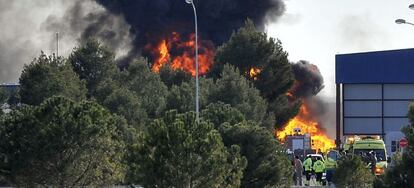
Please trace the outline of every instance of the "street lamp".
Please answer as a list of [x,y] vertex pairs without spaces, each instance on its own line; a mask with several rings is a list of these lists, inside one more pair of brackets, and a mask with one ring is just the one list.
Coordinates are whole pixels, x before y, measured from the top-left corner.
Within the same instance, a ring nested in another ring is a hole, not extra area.
[[[409,22],[404,19],[396,19],[395,22],[397,24],[403,24],[414,25],[414,23]],[[410,4],[408,8],[414,10],[414,4]]]
[[185,2],[192,5],[194,13],[195,31],[195,55],[196,73],[196,122],[199,122],[199,73],[198,54],[198,35],[197,18],[197,14],[195,5],[193,0],[185,0]]
[[395,23],[399,24],[403,24],[414,25],[414,24],[403,19],[399,19],[395,20]]

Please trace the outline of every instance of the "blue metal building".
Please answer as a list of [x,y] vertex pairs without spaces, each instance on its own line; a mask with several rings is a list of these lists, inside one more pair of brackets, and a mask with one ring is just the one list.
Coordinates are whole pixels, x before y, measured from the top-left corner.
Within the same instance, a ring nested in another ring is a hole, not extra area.
[[407,114],[410,103],[414,102],[414,49],[402,49],[400,50],[382,51],[336,55],[336,67],[337,123],[337,144],[340,144],[340,139],[342,135],[380,135],[384,140],[387,146],[387,150],[390,154],[395,151],[398,146],[398,141],[404,136],[400,129],[409,124]]

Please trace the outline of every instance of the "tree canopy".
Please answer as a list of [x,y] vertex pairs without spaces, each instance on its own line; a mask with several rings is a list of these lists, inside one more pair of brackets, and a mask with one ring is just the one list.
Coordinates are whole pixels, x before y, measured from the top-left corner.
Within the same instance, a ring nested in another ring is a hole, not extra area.
[[154,118],[159,117],[164,110],[166,105],[166,97],[168,94],[168,89],[165,84],[161,80],[160,75],[151,71],[148,63],[146,59],[140,58],[132,62],[125,71],[123,71],[121,75],[120,84],[125,84],[127,88],[137,94],[139,100],[141,104],[143,109],[145,109],[150,118]]
[[293,172],[291,165],[282,147],[268,129],[256,125],[252,123],[243,122],[235,125],[226,124],[221,126],[219,130],[223,138],[223,141],[226,146],[237,145],[241,147],[241,155],[247,158],[248,164],[246,168],[243,172],[241,187],[287,187],[291,184]]
[[217,79],[215,83],[214,87],[212,87],[208,95],[208,99],[209,103],[224,102],[222,103],[229,104],[235,108],[243,114],[246,119],[251,120],[258,122],[262,122],[265,117],[266,113],[267,107],[266,101],[260,96],[260,91],[255,88],[245,77],[241,76],[237,68],[230,65],[225,65],[221,74],[221,78]]
[[80,46],[74,50],[68,59],[74,70],[81,80],[85,80],[88,91],[88,97],[94,96],[96,89],[101,82],[109,78],[113,78],[118,70],[114,59],[115,57],[114,53],[104,46],[102,46],[100,42],[95,39],[89,39]]
[[137,128],[142,126],[146,123],[148,114],[147,116],[146,110],[142,107],[142,103],[136,93],[123,86],[120,85],[119,82],[109,79],[99,84],[99,85],[95,92],[95,96],[98,102],[102,105],[106,107],[110,112],[123,116],[127,121],[131,125]]
[[374,180],[374,176],[363,160],[358,156],[351,155],[347,155],[342,157],[338,162],[338,166],[334,174],[333,181],[337,187],[342,188],[349,187],[354,188],[358,188],[360,187],[365,188],[372,187],[373,182]]
[[289,102],[286,95],[289,89],[292,87],[295,80],[291,65],[288,59],[288,54],[284,50],[280,41],[268,37],[266,33],[258,31],[251,20],[247,20],[245,26],[241,28],[235,33],[231,37],[228,41],[218,48],[215,58],[215,63],[209,73],[213,78],[217,79],[225,75],[220,73],[225,69],[225,64],[231,64],[240,70],[240,74],[252,81],[261,94],[268,102],[268,114],[273,114],[276,124],[276,128],[279,128],[298,113],[299,105],[297,101]]
[[60,57],[48,56],[42,52],[41,55],[29,64],[24,66],[22,73],[19,80],[20,85],[19,94],[21,103],[32,105],[38,105],[48,98],[57,95],[64,96],[77,101],[84,99],[86,96],[86,90],[84,82],[81,81],[73,71],[70,64],[66,63],[66,60]]
[[403,153],[396,154],[392,157],[395,162],[395,165],[385,172],[387,173],[382,177],[375,182],[374,187],[384,188],[393,187],[414,187],[414,181],[413,183],[414,175],[414,168],[413,170],[414,161],[414,106],[412,103],[409,108],[408,117],[410,121],[410,125],[404,127],[402,131],[403,131],[408,142],[408,146],[405,148]]
[[62,97],[53,97],[45,101],[39,106],[25,106],[3,117],[0,122],[0,166],[0,176],[13,185],[30,187],[38,185],[72,186],[101,185],[114,184],[123,180],[124,172],[124,165],[121,161],[123,157],[124,146],[116,126],[112,115],[102,107],[93,102],[82,102],[78,103]]
[[233,146],[228,150],[224,146],[219,133],[215,130],[211,124],[203,121],[196,123],[194,113],[179,114],[175,111],[170,111],[161,119],[155,120],[145,133],[144,140],[141,148],[138,148],[140,155],[134,156],[138,165],[136,173],[133,177],[137,177],[139,182],[143,182],[144,186],[155,187],[238,187],[240,184],[241,173],[247,163],[244,158],[239,155],[240,148],[237,146]]

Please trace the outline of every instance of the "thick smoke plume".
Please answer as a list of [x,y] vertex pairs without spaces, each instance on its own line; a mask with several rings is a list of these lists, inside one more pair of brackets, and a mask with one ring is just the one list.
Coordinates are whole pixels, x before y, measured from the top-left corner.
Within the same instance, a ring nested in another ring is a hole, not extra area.
[[332,122],[327,120],[327,115],[330,111],[330,107],[328,103],[323,99],[316,95],[324,88],[324,81],[321,73],[316,65],[312,64],[304,60],[298,62],[291,65],[294,73],[295,79],[295,83],[293,87],[290,92],[291,92],[295,99],[301,99],[303,103],[305,103],[308,109],[308,113],[310,113],[310,117],[315,118],[319,121],[319,125],[322,130],[326,130],[326,127],[332,127]]
[[[151,44],[158,43],[161,38],[167,38],[172,32],[176,32],[186,35],[194,31],[194,19],[192,7],[183,0],[125,0],[121,1],[111,0],[95,0],[116,15],[122,15],[130,25],[132,34],[135,36],[133,53],[140,52],[146,44]],[[285,6],[282,0],[195,0],[198,14],[198,23],[200,35],[203,39],[212,41],[215,45],[219,45],[227,40],[233,32],[242,26],[247,18],[252,19],[258,28],[264,29],[266,23],[274,20],[281,16],[285,10]]]
[[[191,6],[185,3],[185,0],[73,0],[22,0],[16,1],[0,0],[0,25],[2,25],[0,43],[0,82],[17,82],[24,64],[30,63],[42,50],[49,54],[56,52],[55,32],[59,32],[59,55],[67,56],[75,46],[86,38],[95,37],[101,41],[112,50],[116,52],[117,58],[127,60],[141,54],[146,44],[158,42],[160,38],[174,31],[184,34],[191,33],[193,29],[193,15]],[[228,39],[232,32],[242,26],[247,18],[252,19],[259,28],[264,29],[266,23],[274,21],[284,13],[285,7],[283,0],[195,0],[198,12],[200,35],[203,39],[212,41],[215,45],[219,45]]]
[[323,82],[323,78],[319,70],[316,65],[315,65],[303,60],[300,61],[292,65],[293,71],[295,76],[295,80],[296,80],[292,90],[292,94],[297,98],[305,98],[317,95],[324,87]]

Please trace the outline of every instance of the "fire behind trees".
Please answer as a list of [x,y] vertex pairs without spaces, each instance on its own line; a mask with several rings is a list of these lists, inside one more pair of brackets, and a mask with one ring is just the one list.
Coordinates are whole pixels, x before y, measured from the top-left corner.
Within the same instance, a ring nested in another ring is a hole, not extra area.
[[[274,125],[282,125],[297,113],[301,101],[290,101],[286,94],[295,82],[295,75],[280,42],[273,39],[268,39],[266,34],[257,31],[252,22],[248,21],[246,25],[231,37],[229,41],[217,49],[216,62],[206,76],[201,78],[201,106],[203,110],[202,123],[198,127],[200,132],[192,129],[194,122],[193,116],[186,114],[194,109],[194,83],[191,77],[181,77],[167,85],[163,81],[162,77],[176,79],[174,71],[164,71],[161,67],[160,74],[152,72],[153,67],[143,58],[137,59],[121,70],[116,69],[113,53],[98,42],[93,40],[86,41],[72,53],[68,60],[62,61],[61,64],[53,63],[53,58],[45,58],[45,61],[33,61],[34,65],[38,64],[47,65],[51,71],[63,69],[74,83],[80,83],[79,88],[88,90],[82,96],[73,100],[91,99],[93,105],[106,110],[95,112],[104,115],[110,113],[117,117],[110,128],[120,134],[116,143],[109,140],[101,146],[111,150],[116,150],[124,158],[114,164],[121,169],[109,183],[143,183],[150,179],[145,171],[165,169],[159,173],[151,174],[152,179],[147,186],[161,186],[165,183],[156,181],[165,177],[171,178],[169,183],[179,186],[206,181],[206,185],[226,184],[230,186],[254,187],[277,186],[288,186],[291,182],[291,168],[282,148],[273,134]],[[41,90],[28,90],[32,96],[42,96],[47,101],[49,96],[60,95],[65,91],[55,87],[67,84],[68,79],[61,79],[61,76],[49,77],[35,77],[22,77],[22,83],[29,83],[33,86],[43,85]],[[43,151],[53,155],[59,152],[60,147],[51,147],[46,150],[39,149],[39,155],[34,155],[34,160],[24,160],[29,163],[35,161],[37,165],[49,164],[51,168],[57,168],[51,158],[42,158]],[[13,124],[13,119],[30,119],[32,113],[20,113],[18,108],[14,113],[3,115],[0,126],[3,130],[7,124]],[[12,185],[20,185],[14,177],[36,178],[35,174],[22,172],[15,174],[0,174],[1,178]],[[8,159],[14,155],[3,151],[0,168],[6,173],[16,165],[22,165],[18,162],[11,164]],[[192,173],[202,173],[211,168],[217,172],[210,178],[196,176],[191,180],[177,178]],[[49,124],[62,134],[76,136],[82,132],[69,132],[59,123]],[[75,113],[83,114],[90,102],[69,102],[77,107]],[[51,117],[45,116],[60,123],[53,115],[69,114],[63,109],[57,114],[53,105],[60,106],[52,103],[50,108]],[[96,124],[88,117],[78,116],[84,119],[82,126],[89,127]],[[215,163],[203,164],[206,160],[199,159],[214,157],[222,168],[218,168]],[[14,140],[1,140],[0,149],[7,149]],[[48,129],[42,121],[28,121],[36,127]],[[25,72],[37,72],[41,66],[27,66]],[[47,143],[47,139],[36,140],[36,136],[30,141],[36,143]],[[69,171],[65,177],[75,177],[77,171]],[[95,163],[90,168],[101,170],[101,163]],[[160,130],[150,129],[154,122],[158,122]],[[84,152],[84,147],[72,149],[71,152]],[[197,169],[189,168],[185,162],[194,163]],[[211,144],[215,146],[211,151],[203,149]],[[202,134],[207,137],[194,137],[193,134]],[[251,77],[252,67],[255,71],[255,77]],[[11,129],[9,134],[20,134]],[[27,151],[32,151],[32,146],[28,144]],[[34,126],[23,126],[23,130]],[[57,171],[65,168],[64,163]],[[49,185],[58,183],[44,182]],[[248,45],[239,45],[241,41]],[[174,116],[166,115],[176,112]],[[48,133],[41,130],[39,134]],[[62,135],[61,140],[67,139]],[[18,157],[32,157],[26,155]]]
[[[75,49],[68,59],[41,56],[26,67],[24,72],[31,73],[46,70],[47,74],[28,74],[21,78],[22,88],[42,88],[24,90],[26,96],[35,96],[42,103],[22,108],[18,107],[0,118],[0,134],[21,136],[6,137],[0,143],[0,181],[6,185],[22,186],[55,185],[73,186],[134,183],[149,186],[162,186],[166,183],[157,181],[168,176],[168,183],[175,186],[186,185],[229,185],[229,187],[243,187],[288,186],[291,182],[291,168],[283,149],[272,133],[273,119],[268,114],[268,106],[261,93],[242,70],[232,65],[224,65],[219,77],[201,77],[201,92],[202,122],[198,125],[194,125],[195,117],[187,114],[194,109],[194,82],[192,77],[178,78],[179,82],[173,81],[167,86],[160,77],[175,79],[175,72],[161,69],[160,74],[153,72],[147,60],[143,58],[137,59],[124,69],[117,70],[113,53],[95,40],[87,40]],[[74,147],[72,141],[78,137],[93,142],[100,133],[106,136],[99,144],[83,145],[79,143]],[[79,96],[71,99],[64,98],[68,88],[62,87],[68,84],[71,86],[79,84]],[[101,153],[97,158],[70,157],[90,151],[89,147],[98,148]],[[38,175],[50,173],[52,169],[57,177],[38,182]],[[79,177],[84,178],[80,172],[85,167],[88,172],[93,172],[86,181],[76,181]],[[20,170],[14,172],[10,169],[24,169],[24,166],[36,167],[36,172]],[[62,163],[55,159],[64,155],[71,159],[67,163]],[[71,127],[77,119],[85,129]],[[96,128],[101,123],[105,124],[109,133]],[[195,175],[211,171],[215,172],[211,177]],[[47,97],[62,95],[57,102]],[[194,174],[193,179],[183,178],[187,174]],[[10,148],[14,148],[24,153],[11,152]],[[110,155],[117,154],[116,162]],[[14,143],[24,144],[15,148]],[[32,180],[22,183],[21,179]],[[16,157],[22,160],[8,160]],[[156,172],[150,175],[147,171]],[[59,72],[66,73],[59,76]],[[210,150],[205,148],[213,146]]]

